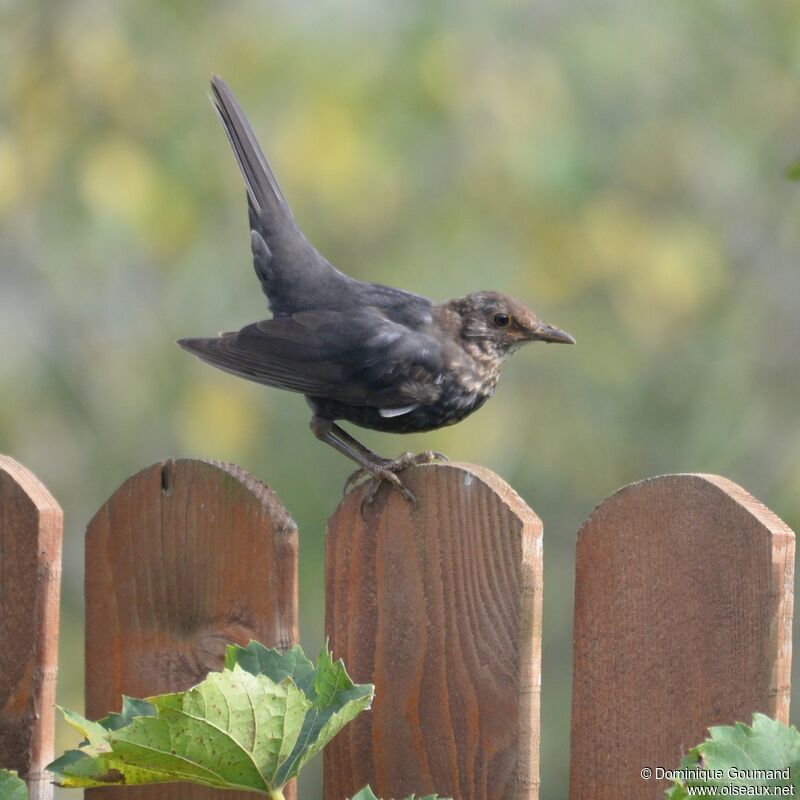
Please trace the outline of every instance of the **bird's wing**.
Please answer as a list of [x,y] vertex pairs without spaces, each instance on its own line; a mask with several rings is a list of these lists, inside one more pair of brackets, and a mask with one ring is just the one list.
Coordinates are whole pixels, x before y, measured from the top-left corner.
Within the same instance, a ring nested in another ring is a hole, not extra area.
[[210,338],[180,340],[180,345],[210,364],[250,380],[311,396],[329,399],[352,405],[372,406],[399,414],[436,400],[442,392],[437,378],[442,368],[442,350],[434,337],[388,320],[378,309],[367,308],[356,311],[312,311],[251,324],[237,332]]

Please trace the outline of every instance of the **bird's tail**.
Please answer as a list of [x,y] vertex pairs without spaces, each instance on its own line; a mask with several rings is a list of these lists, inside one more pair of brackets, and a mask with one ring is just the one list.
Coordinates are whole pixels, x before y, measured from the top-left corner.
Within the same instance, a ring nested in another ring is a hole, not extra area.
[[249,203],[259,222],[268,229],[263,233],[280,235],[281,231],[296,233],[297,227],[294,217],[242,108],[227,84],[218,76],[213,76],[211,82],[212,101],[223,125],[246,185]]
[[254,266],[273,314],[279,316],[318,306],[337,288],[352,281],[327,262],[303,236],[242,109],[232,92],[221,78],[214,76],[211,82],[212,100],[221,120],[243,176],[247,190]]

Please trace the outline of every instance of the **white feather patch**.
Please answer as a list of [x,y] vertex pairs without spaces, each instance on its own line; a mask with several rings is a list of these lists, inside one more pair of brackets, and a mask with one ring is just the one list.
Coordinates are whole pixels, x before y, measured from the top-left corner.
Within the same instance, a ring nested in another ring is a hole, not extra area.
[[403,415],[416,409],[419,405],[418,403],[406,406],[395,408],[383,408],[379,409],[380,416],[386,418],[391,418]]

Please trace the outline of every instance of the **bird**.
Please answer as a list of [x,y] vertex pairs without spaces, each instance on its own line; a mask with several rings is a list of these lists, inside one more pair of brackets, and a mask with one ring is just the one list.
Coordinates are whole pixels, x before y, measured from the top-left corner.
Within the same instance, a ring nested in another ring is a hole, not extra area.
[[497,291],[482,290],[439,303],[410,291],[355,279],[338,270],[304,237],[238,99],[220,77],[212,76],[210,97],[233,151],[246,187],[253,264],[272,317],[217,336],[179,339],[178,345],[208,364],[251,381],[304,395],[312,413],[310,427],[314,435],[359,465],[344,489],[366,477],[370,485],[362,502],[371,503],[382,483],[389,483],[414,505],[417,500],[399,476],[407,467],[445,457],[431,451],[388,459],[374,453],[338,424],[344,422],[372,430],[402,434],[424,432],[455,424],[481,408],[493,395],[505,361],[524,345],[535,342],[575,344],[573,336],[543,321],[519,300]]

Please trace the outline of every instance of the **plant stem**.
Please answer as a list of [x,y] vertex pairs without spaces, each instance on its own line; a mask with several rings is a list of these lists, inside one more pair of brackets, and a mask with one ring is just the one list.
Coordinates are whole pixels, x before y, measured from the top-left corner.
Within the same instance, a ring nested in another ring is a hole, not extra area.
[[283,791],[282,793],[282,788],[278,788],[268,791],[268,797],[272,800],[286,800]]

